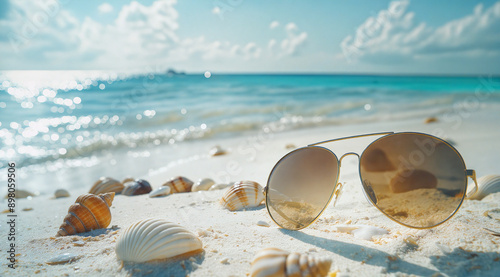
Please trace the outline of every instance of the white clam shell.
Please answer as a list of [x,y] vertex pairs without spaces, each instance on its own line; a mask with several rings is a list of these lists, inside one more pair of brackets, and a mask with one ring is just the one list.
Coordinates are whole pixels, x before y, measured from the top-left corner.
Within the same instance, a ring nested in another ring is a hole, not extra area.
[[57,189],[54,194],[55,198],[59,198],[68,197],[70,196],[70,194],[67,190],[63,189]]
[[171,194],[171,190],[170,187],[166,186],[163,186],[156,189],[149,193],[149,196],[150,198],[164,196]]
[[258,183],[251,181],[240,181],[242,182],[237,182],[227,189],[222,198],[220,202],[223,206],[231,211],[240,210],[247,208],[259,206],[262,202],[264,200],[263,189]]
[[185,254],[202,251],[202,241],[193,233],[181,226],[163,219],[153,218],[138,221],[126,229],[117,241],[115,250],[118,258],[124,261],[135,262],[144,262],[153,260],[169,258]]
[[492,193],[500,192],[500,175],[486,175],[481,177],[477,180],[478,184],[478,190],[470,199],[480,200]]
[[70,253],[66,253],[58,255],[54,257],[53,257],[46,262],[47,264],[52,265],[66,263],[74,261],[80,258],[81,256]]
[[225,150],[218,145],[214,146],[211,150],[210,148],[209,154],[212,156],[218,156],[227,154],[226,150]]
[[167,182],[162,185],[162,186],[166,186],[170,187],[172,193],[190,192],[192,187],[194,183],[189,179],[184,177],[179,176],[174,178],[173,178]]
[[267,248],[257,252],[251,264],[251,277],[282,276],[286,277],[291,276],[309,276],[313,277],[318,276],[318,277],[327,276],[329,270],[332,262],[330,258],[317,258],[304,254],[300,254],[295,252],[291,253],[277,248]]
[[191,191],[195,192],[198,191],[206,191],[210,189],[215,183],[212,179],[208,178],[204,178],[206,179],[200,179],[197,183],[192,186]]

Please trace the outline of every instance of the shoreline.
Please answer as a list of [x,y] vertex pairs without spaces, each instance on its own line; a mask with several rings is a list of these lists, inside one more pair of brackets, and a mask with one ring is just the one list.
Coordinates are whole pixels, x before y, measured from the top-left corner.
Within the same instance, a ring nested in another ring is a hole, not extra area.
[[[482,200],[466,200],[456,215],[441,226],[426,230],[410,229],[393,222],[368,203],[361,190],[356,158],[349,158],[342,163],[340,181],[345,184],[343,194],[335,208],[332,202],[320,218],[309,227],[299,231],[282,230],[270,219],[264,205],[245,211],[229,212],[218,203],[225,190],[174,194],[166,197],[150,198],[146,195],[129,197],[117,194],[111,208],[112,220],[108,228],[74,236],[54,238],[68,208],[80,194],[86,193],[93,183],[67,190],[72,194],[69,198],[54,199],[47,193],[28,199],[18,199],[18,267],[15,272],[21,275],[58,276],[79,274],[97,276],[160,276],[164,274],[175,276],[243,276],[250,272],[250,263],[256,251],[270,246],[320,257],[330,257],[333,261],[331,272],[337,271],[340,276],[382,276],[396,274],[426,276],[437,274],[459,275],[466,271],[472,275],[492,276],[500,271],[500,239],[489,234],[481,228],[498,229],[498,224],[482,214],[486,211],[497,211],[500,200],[500,193],[493,194]],[[179,145],[177,150],[187,155],[167,166],[152,169],[143,175],[134,177],[147,179],[155,189],[171,177],[185,176],[196,182],[200,178],[213,178],[218,184],[227,181],[253,180],[265,186],[270,169],[283,155],[290,151],[286,146],[292,144],[297,147],[332,138],[385,131],[402,131],[433,132],[441,129],[462,155],[468,167],[475,169],[479,177],[488,174],[496,174],[496,154],[485,149],[498,149],[500,133],[493,118],[486,112],[478,112],[463,122],[460,128],[456,129],[442,121],[424,125],[423,119],[355,125],[312,128],[275,133],[271,135],[218,139],[216,143],[229,152],[225,156],[209,157],[208,151],[215,141]],[[164,218],[185,227],[201,238],[204,251],[190,259],[178,259],[140,264],[123,264],[116,257],[113,246],[121,232],[132,223],[149,217]],[[368,241],[334,230],[343,225],[367,225],[385,229],[388,233]],[[361,151],[374,137],[327,145],[335,152]],[[66,252],[82,255],[79,259],[70,264],[46,265],[47,259]],[[85,241],[83,246],[73,245],[75,239]],[[2,232],[0,240],[5,246],[7,238]],[[129,175],[125,172],[122,176],[104,175],[120,179]],[[257,225],[258,220],[268,223],[269,227]],[[96,180],[102,175],[88,176],[88,179]],[[2,274],[11,273],[5,265]],[[142,163],[137,157],[131,163]],[[71,178],[82,176],[80,171]]]

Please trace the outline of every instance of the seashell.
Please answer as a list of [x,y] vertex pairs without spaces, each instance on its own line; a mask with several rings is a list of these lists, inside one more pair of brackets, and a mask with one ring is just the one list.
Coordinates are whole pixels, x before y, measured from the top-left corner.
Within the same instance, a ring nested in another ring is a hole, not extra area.
[[81,256],[70,253],[65,253],[54,257],[48,260],[46,263],[50,265],[61,264],[65,263],[72,262],[80,258],[81,258]]
[[195,192],[198,191],[205,191],[211,189],[209,188],[215,184],[215,183],[212,179],[208,178],[204,178],[206,179],[200,179],[197,183],[192,186],[191,191]]
[[135,181],[135,178],[131,177],[126,177],[122,182],[122,184],[124,184],[128,182],[132,182]]
[[123,195],[131,196],[136,195],[140,195],[150,193],[152,190],[152,188],[148,181],[141,179],[139,179],[132,182],[130,182],[126,183],[124,188],[122,192]]
[[260,205],[264,199],[263,189],[258,183],[251,181],[240,181],[242,182],[237,182],[227,189],[222,198],[220,202],[223,206],[231,211],[240,210],[246,208],[255,207]]
[[215,184],[211,186],[208,190],[210,191],[217,190],[221,190],[226,188],[232,185],[234,183],[229,183],[231,184]]
[[114,192],[117,194],[121,193],[124,188],[124,185],[120,182],[119,181],[109,177],[101,177],[98,181],[94,183],[94,184],[89,191],[89,193],[94,194],[100,194],[110,192]]
[[492,193],[500,192],[500,175],[487,175],[480,177],[477,181],[478,185],[478,189],[476,193],[469,198],[469,199],[480,200]]
[[193,185],[193,182],[187,178],[179,176],[174,178],[173,178],[169,181],[163,184],[162,186],[167,186],[171,188],[171,192],[173,193],[190,192]]
[[[20,189],[16,189],[15,192],[15,198],[19,199],[31,197],[37,196],[38,195],[29,191]],[[13,193],[8,193],[4,198],[6,199],[10,197],[12,194]]]
[[153,260],[169,258],[187,254],[193,254],[202,250],[202,242],[195,234],[181,226],[163,219],[155,218],[151,218],[137,222],[126,229],[117,241],[115,251],[120,260],[132,262],[144,262]]
[[209,154],[212,156],[218,156],[227,154],[227,152],[218,145],[214,146],[211,150],[210,148]]
[[64,189],[57,189],[54,194],[55,198],[58,198],[69,197],[70,195],[68,191]]
[[97,229],[105,228],[111,223],[111,214],[110,207],[114,198],[115,193],[113,191],[108,193],[96,195],[92,194],[85,194],[81,195],[76,199],[75,203],[69,207],[68,212],[56,236],[63,236],[86,232]]
[[292,253],[276,248],[267,248],[257,252],[251,264],[251,271],[250,276],[253,277],[280,276],[288,277],[297,276],[301,276],[322,277],[327,275],[332,263],[331,259],[327,258],[318,258],[307,255],[294,252]]
[[166,186],[163,186],[149,193],[149,196],[150,198],[164,196],[171,194],[171,190],[170,187]]

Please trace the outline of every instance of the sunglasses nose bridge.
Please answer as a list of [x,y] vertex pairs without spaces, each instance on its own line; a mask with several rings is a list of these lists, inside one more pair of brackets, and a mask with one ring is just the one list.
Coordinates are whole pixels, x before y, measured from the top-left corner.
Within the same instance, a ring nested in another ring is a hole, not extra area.
[[360,157],[358,153],[353,152],[349,152],[344,154],[343,154],[339,160],[339,166],[343,165],[342,164],[342,162],[343,158],[344,158],[351,155],[356,156],[358,159],[359,162]]

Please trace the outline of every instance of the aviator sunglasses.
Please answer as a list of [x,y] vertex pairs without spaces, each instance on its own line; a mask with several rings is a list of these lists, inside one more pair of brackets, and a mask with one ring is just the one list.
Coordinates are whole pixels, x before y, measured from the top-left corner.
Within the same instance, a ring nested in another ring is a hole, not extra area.
[[[446,141],[431,135],[412,132],[387,132],[346,137],[319,142],[292,151],[279,160],[272,170],[268,179],[267,185],[264,189],[267,210],[274,222],[284,229],[299,230],[312,224],[323,212],[334,196],[336,202],[343,186],[338,181],[341,162],[344,157],[355,154],[359,159],[359,172],[364,193],[369,202],[389,218],[407,227],[421,229],[432,228],[445,222],[457,212],[466,196],[468,176],[474,180],[475,187],[468,196],[472,196],[477,190],[475,171],[467,169],[462,157],[456,149]],[[339,159],[331,150],[317,145],[337,141],[368,136],[382,136],[367,146],[361,155],[352,152],[346,153]]]

